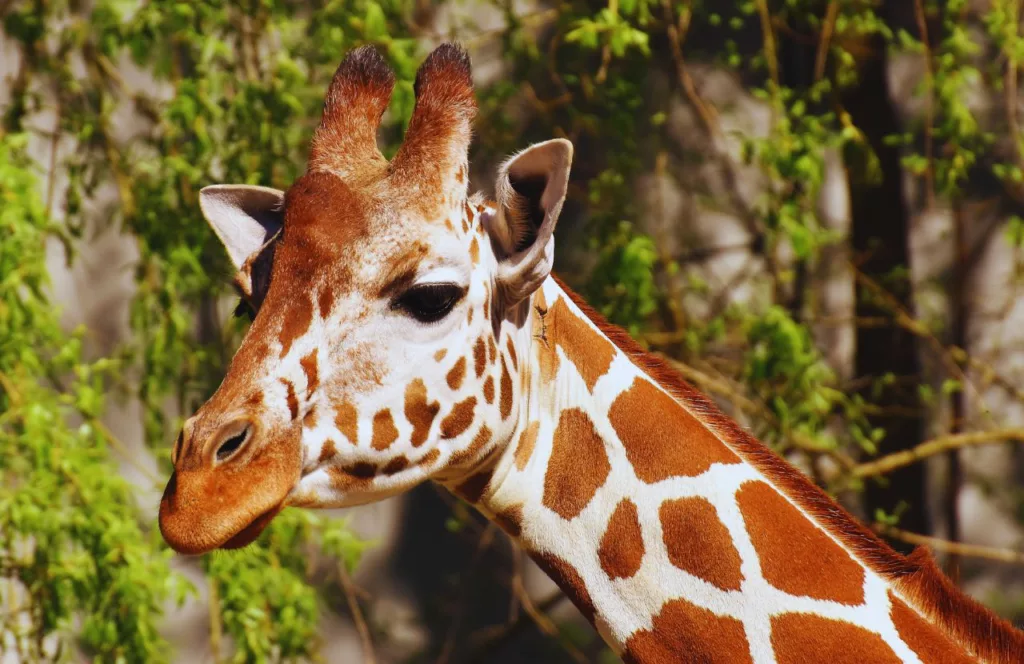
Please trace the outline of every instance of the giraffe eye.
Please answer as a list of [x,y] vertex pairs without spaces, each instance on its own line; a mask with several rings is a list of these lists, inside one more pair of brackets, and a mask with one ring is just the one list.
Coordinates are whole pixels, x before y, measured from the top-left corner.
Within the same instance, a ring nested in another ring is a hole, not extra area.
[[455,284],[428,284],[412,287],[396,299],[392,306],[407,313],[419,321],[425,323],[437,322],[446,316],[463,296],[465,292],[463,288]]

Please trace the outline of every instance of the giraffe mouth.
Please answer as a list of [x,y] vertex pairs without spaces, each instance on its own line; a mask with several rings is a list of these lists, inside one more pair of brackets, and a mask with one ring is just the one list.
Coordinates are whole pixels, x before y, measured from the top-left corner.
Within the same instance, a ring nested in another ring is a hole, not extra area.
[[277,514],[282,510],[284,506],[283,501],[258,516],[241,530],[221,545],[219,548],[227,550],[238,549],[247,546],[257,539],[262,532],[270,523]]

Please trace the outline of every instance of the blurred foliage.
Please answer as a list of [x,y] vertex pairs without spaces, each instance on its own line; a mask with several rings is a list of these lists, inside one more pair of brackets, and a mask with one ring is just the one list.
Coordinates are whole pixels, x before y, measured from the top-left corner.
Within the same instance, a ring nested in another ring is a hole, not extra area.
[[[399,0],[249,0],[243,3],[105,0],[88,4],[35,0],[0,4],[4,33],[20,54],[0,132],[0,592],[4,602],[1,643],[32,661],[74,659],[77,650],[98,661],[162,661],[171,655],[156,629],[165,607],[184,598],[191,585],[169,571],[167,550],[114,468],[121,447],[100,422],[106,392],[128,388],[144,405],[146,440],[165,471],[174,430],[214,389],[245,325],[224,315],[230,273],[222,250],[199,213],[195,192],[213,182],[242,182],[286,188],[300,172],[327,84],[343,53],[357,44],[374,43],[394,66],[399,81],[382,132],[385,154],[395,150],[413,106],[412,80],[427,43],[443,37],[427,27],[436,15],[471,13],[478,6],[502,12],[506,28],[480,31],[470,21],[454,23],[450,33],[471,47],[496,43],[506,70],[481,90],[474,159],[488,164],[534,140],[568,136],[579,151],[560,235],[570,234],[583,257],[570,277],[596,307],[652,348],[672,357],[767,442],[817,471],[822,459],[836,461],[840,471],[815,478],[835,490],[861,488],[852,465],[875,454],[886,431],[870,426],[868,414],[879,409],[829,365],[813,324],[821,315],[814,275],[848,239],[827,227],[820,206],[829,158],[839,156],[850,177],[874,183],[881,177],[877,155],[841,103],[877,42],[897,55],[923,59],[925,73],[912,93],[919,106],[887,143],[900,147],[903,167],[931,204],[966,199],[971,178],[989,176],[1014,197],[1024,183],[1024,142],[1017,127],[1016,87],[1024,45],[1018,0],[994,0],[982,11],[963,0],[906,0],[932,34],[888,21],[876,0],[570,0],[528,11],[507,0],[431,4]],[[289,509],[248,550],[203,557],[216,658],[240,662],[316,659],[320,615],[335,587],[312,581],[310,559],[318,556],[354,567],[366,546],[340,521]],[[89,358],[82,351],[87,330],[64,331],[49,299],[44,247],[60,248],[72,261],[88,227],[111,224],[138,243],[130,340],[107,358]],[[720,175],[683,185],[706,206],[742,221],[759,267],[751,296],[736,297],[732,284],[710,283],[701,253],[670,255],[682,223],[653,224],[659,213],[639,203],[637,174],[682,181],[680,172],[697,164]],[[766,111],[763,128],[738,132],[691,83],[689,61],[715,65]],[[917,385],[924,405],[936,408],[934,394],[963,390],[959,373]],[[64,156],[38,170],[25,155],[31,133]],[[676,150],[680,99],[691,117],[692,152]],[[783,54],[782,41],[811,44],[800,77]],[[103,219],[89,203],[103,186],[117,189],[117,206]],[[1005,95],[1005,117],[979,119],[983,94]],[[1024,221],[1011,215],[1004,236],[1024,247]],[[750,200],[739,193],[738,171],[760,183]],[[32,175],[47,170],[67,174],[67,190]],[[1019,613],[1021,604],[1000,599],[1000,610]],[[893,284],[907,285],[906,268],[893,273]],[[50,112],[57,131],[39,128]]]

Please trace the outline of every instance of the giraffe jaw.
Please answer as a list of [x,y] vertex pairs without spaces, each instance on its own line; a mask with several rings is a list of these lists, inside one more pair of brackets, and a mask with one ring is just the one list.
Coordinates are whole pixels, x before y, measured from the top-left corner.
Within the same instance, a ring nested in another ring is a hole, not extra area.
[[256,517],[245,527],[217,548],[228,550],[243,548],[247,546],[257,539],[262,532],[270,523],[273,519],[285,506],[283,500],[282,502]]

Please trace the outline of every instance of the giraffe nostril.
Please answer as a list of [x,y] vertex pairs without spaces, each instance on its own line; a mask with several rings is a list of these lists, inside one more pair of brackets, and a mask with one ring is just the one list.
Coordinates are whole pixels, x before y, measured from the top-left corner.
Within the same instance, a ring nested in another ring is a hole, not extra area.
[[247,425],[239,432],[223,441],[217,449],[215,456],[218,461],[224,461],[235,453],[246,442],[251,428]]

